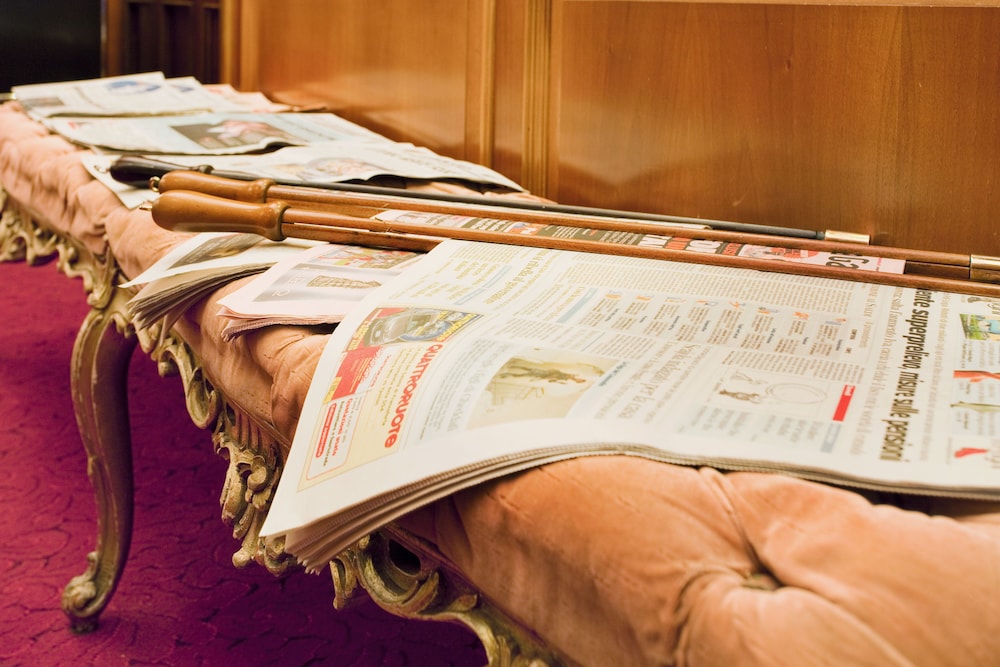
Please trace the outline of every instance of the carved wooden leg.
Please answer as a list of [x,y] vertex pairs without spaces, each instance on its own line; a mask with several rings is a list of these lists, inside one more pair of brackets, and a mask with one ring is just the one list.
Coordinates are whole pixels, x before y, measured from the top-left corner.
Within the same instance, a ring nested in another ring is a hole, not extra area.
[[391,526],[371,534],[343,552],[329,564],[335,588],[334,606],[339,609],[348,605],[358,587],[364,589],[379,606],[398,616],[415,619],[460,622],[476,633],[486,652],[489,667],[569,667],[573,663],[545,647],[540,640],[494,606],[469,585],[459,573],[445,566],[434,548],[400,528]]
[[63,610],[69,616],[73,630],[86,633],[97,627],[98,617],[110,600],[120,578],[127,558],[132,534],[134,485],[127,399],[127,378],[129,362],[137,341],[125,322],[120,309],[114,307],[124,296],[118,295],[107,308],[93,308],[84,321],[75,343],[72,365],[73,398],[79,428],[88,456],[88,473],[95,493],[98,513],[98,532],[96,549],[88,555],[88,566],[85,573],[72,579],[64,590],[62,601]]
[[38,222],[32,212],[9,196],[0,184],[0,261],[23,260],[30,264],[43,263],[58,256],[57,265],[68,277],[81,277],[92,308],[82,326],[75,343],[71,368],[74,406],[80,433],[88,455],[88,473],[95,492],[98,514],[98,535],[96,550],[89,554],[87,571],[69,582],[63,594],[62,605],[75,631],[84,632],[96,628],[98,617],[110,599],[122,574],[131,541],[134,489],[126,390],[128,366],[137,341],[125,316],[128,294],[114,287],[121,281],[117,266],[111,257],[93,255],[71,239],[63,237]]

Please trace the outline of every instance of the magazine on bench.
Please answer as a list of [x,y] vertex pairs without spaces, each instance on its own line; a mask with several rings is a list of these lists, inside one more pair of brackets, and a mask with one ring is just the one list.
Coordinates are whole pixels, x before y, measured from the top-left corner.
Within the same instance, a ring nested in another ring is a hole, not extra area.
[[987,297],[714,266],[449,240],[440,244],[402,277],[370,293],[334,332],[316,370],[263,534],[286,537],[285,548],[314,570],[359,538],[414,508],[480,482],[561,459],[585,455],[629,454],[672,463],[790,474],[843,485],[916,493],[997,499],[1000,492],[1000,300]]

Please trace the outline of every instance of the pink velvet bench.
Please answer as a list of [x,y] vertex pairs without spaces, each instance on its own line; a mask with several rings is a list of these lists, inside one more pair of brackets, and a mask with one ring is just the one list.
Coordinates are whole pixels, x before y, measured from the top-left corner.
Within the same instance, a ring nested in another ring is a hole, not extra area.
[[[1000,505],[981,502],[866,494],[783,476],[680,467],[626,457],[592,457],[558,463],[473,488],[423,508],[361,541],[331,564],[337,604],[344,604],[360,585],[382,606],[401,615],[464,621],[483,639],[492,665],[561,664],[608,665],[995,665],[1000,657]],[[64,272],[83,276],[92,307],[74,353],[74,396],[100,510],[98,541],[87,572],[69,583],[63,605],[76,628],[94,627],[124,568],[132,523],[131,448],[125,415],[125,367],[137,343],[167,371],[182,375],[190,415],[199,426],[213,429],[215,444],[229,459],[221,512],[241,544],[233,559],[238,567],[254,561],[279,574],[297,569],[280,544],[262,540],[258,534],[326,335],[306,327],[272,326],[225,344],[214,303],[239,283],[226,286],[194,308],[170,330],[133,330],[123,308],[131,293],[116,286],[145,269],[185,237],[156,227],[147,211],[129,211],[82,167],[75,147],[52,135],[8,104],[0,107],[0,195],[3,199],[0,252],[3,259],[33,259],[57,253]]]

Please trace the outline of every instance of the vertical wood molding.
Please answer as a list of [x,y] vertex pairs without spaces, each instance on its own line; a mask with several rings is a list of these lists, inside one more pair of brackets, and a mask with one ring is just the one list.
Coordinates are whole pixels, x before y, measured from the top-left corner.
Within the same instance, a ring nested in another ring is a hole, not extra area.
[[240,0],[220,0],[219,11],[220,30],[219,63],[219,82],[239,87],[240,79],[240,31],[241,19],[240,15],[241,5]]
[[106,0],[102,5],[102,31],[101,39],[102,43],[101,70],[103,76],[112,76],[121,74],[123,70],[123,36],[122,32],[123,18],[123,0]]
[[101,9],[101,71],[105,77],[150,70],[161,70],[168,76],[194,76],[206,83],[216,83],[234,70],[231,62],[226,73],[220,70],[223,60],[239,52],[238,46],[227,45],[224,40],[236,32],[225,36],[223,21],[227,13],[233,15],[241,0],[105,0]]
[[465,159],[492,167],[494,153],[496,88],[495,76],[496,58],[496,37],[497,5],[496,0],[471,0],[469,4],[468,23],[468,43],[466,77],[466,114]]
[[536,194],[547,196],[549,192],[549,164],[551,77],[552,0],[526,0],[525,23],[524,134],[522,186]]
[[261,55],[259,51],[259,27],[261,18],[262,4],[259,0],[230,0],[240,6],[235,18],[236,24],[234,31],[235,38],[230,45],[235,51],[232,57],[237,78],[231,82],[236,88],[246,91],[255,91],[260,90],[260,72],[259,63]]

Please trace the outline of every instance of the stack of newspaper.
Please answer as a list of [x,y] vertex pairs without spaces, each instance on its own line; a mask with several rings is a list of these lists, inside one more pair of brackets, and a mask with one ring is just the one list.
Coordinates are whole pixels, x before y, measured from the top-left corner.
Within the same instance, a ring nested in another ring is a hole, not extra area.
[[370,292],[413,267],[423,254],[413,252],[297,240],[275,243],[253,234],[223,233],[201,233],[192,236],[123,287],[142,287],[127,305],[128,314],[137,328],[145,328],[159,321],[168,327],[194,304],[223,285],[243,277],[257,277],[218,301],[219,313],[231,320],[223,332],[224,340],[231,340],[243,333],[266,326],[280,324],[311,325],[338,323]]
[[788,274],[502,245],[444,241],[399,278],[370,293],[335,330],[317,368],[263,533],[286,538],[286,549],[311,569],[318,569],[355,540],[418,506],[482,481],[568,457],[619,452],[674,463],[777,472],[865,488],[995,499],[1000,497],[1000,299]]
[[[227,282],[253,274],[264,273],[219,300],[219,313],[231,320],[221,333],[227,342],[248,331],[275,324],[312,325],[337,323],[368,293],[413,266],[423,254],[401,250],[289,240],[282,246],[250,234],[198,233],[125,286],[146,285],[129,303],[129,312],[140,328],[164,318],[169,325],[202,296]],[[697,240],[672,236],[600,231],[515,221],[410,211],[387,210],[373,216],[380,220],[415,222],[439,227],[484,230],[512,234],[595,240],[626,245],[643,245],[706,253],[772,259],[799,264],[844,266],[844,258],[829,253],[731,242]],[[850,258],[868,271],[902,273],[903,260],[857,255]]]
[[322,244],[287,257],[239,289],[219,300],[219,313],[230,320],[222,334],[227,342],[248,331],[275,324],[313,325],[338,323],[369,293],[414,266],[422,255],[407,251],[334,244]]
[[251,98],[235,95],[228,87],[208,88],[192,77],[173,78],[167,79],[161,71],[78,81],[34,84],[14,86],[11,93],[29,115],[44,122],[57,117],[92,117],[172,115],[214,111],[227,112],[251,110],[249,105],[257,106],[261,99],[255,96]]
[[180,168],[198,167],[246,173],[249,177],[270,178],[283,182],[319,185],[381,177],[422,180],[451,179],[516,191],[523,190],[517,183],[486,167],[436,154],[428,149],[392,140],[329,112],[302,112],[272,102],[260,93],[240,93],[224,85],[205,86],[192,77],[167,78],[160,72],[88,80],[18,86],[11,91],[27,113],[67,139],[93,150],[81,156],[91,173],[113,190],[127,206],[134,207],[156,196],[146,188],[125,187],[110,177],[109,165],[123,154],[154,155]]
[[[419,181],[454,180],[519,191],[521,186],[494,171],[479,165],[442,156],[422,147],[370,137],[363,133],[353,133],[346,121],[329,119],[321,114],[277,114],[267,117],[273,127],[288,127],[290,121],[301,128],[294,141],[313,141],[307,145],[278,148],[267,153],[222,155],[155,154],[156,161],[179,169],[188,168],[244,174],[248,177],[272,179],[277,182],[324,187],[348,181],[363,181],[386,176]],[[80,157],[90,173],[117,194],[126,206],[133,208],[156,197],[155,193],[145,188],[130,187],[115,181],[110,174],[111,165],[121,156],[102,153],[85,153]],[[163,153],[192,147],[190,139],[182,138],[155,143]],[[156,119],[155,123],[187,122],[195,119],[188,118],[183,121]]]
[[318,243],[307,241],[272,242],[254,234],[202,233],[193,236],[176,247],[134,279],[123,284],[122,287],[142,287],[127,305],[128,314],[137,328],[144,328],[161,321],[168,327],[180,317],[189,307],[220,286],[237,279],[262,272],[283,258],[298,254]]
[[[292,255],[273,266],[260,276],[219,301],[220,313],[232,321],[223,329],[223,338],[228,341],[247,331],[273,324],[291,324],[306,325],[336,323],[368,292],[413,265],[421,255],[413,252],[356,246],[331,245],[313,248],[301,254]],[[415,211],[386,210],[373,216],[376,220],[414,223],[443,228],[456,228],[500,232],[513,235],[580,239],[625,245],[640,245],[733,256],[770,259],[797,264],[846,266],[845,259],[851,259],[858,270],[888,273],[902,273],[904,260],[858,255],[848,258],[825,251],[810,251],[733,242],[701,240],[671,236],[594,230],[546,224]]]

